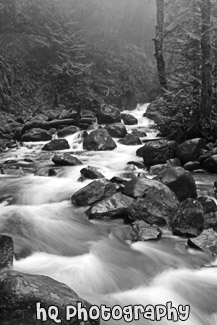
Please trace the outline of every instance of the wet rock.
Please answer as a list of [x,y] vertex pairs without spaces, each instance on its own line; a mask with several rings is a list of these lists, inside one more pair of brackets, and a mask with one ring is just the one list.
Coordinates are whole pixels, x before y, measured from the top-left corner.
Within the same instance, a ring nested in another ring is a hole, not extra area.
[[135,242],[138,241],[142,241],[157,240],[161,238],[162,233],[158,227],[156,226],[152,226],[141,220],[133,222],[131,226],[129,226],[129,233],[127,237],[127,239]]
[[29,141],[33,142],[44,141],[48,141],[52,139],[52,135],[47,131],[39,128],[31,128],[33,129],[29,130],[22,135],[21,140],[21,141],[25,142],[29,142]]
[[102,151],[107,150],[112,150],[116,148],[116,144],[112,138],[109,134],[107,130],[103,129],[100,129],[93,131],[88,135],[84,138],[83,144],[83,148],[86,150]]
[[150,166],[160,164],[164,164],[169,159],[170,159],[174,158],[175,152],[176,147],[177,145],[175,141],[161,140],[157,140],[155,141],[150,141],[145,144],[141,150],[144,162],[146,166]]
[[74,166],[81,165],[82,163],[81,161],[76,158],[76,157],[69,153],[66,153],[62,154],[56,154],[52,159],[55,165],[62,166]]
[[22,128],[24,127],[17,127],[14,132],[13,137],[14,140],[17,141],[21,141],[22,133]]
[[124,138],[126,136],[127,132],[126,127],[125,128],[124,124],[120,123],[115,123],[108,125],[106,128],[108,132],[112,137],[119,138]]
[[13,241],[11,237],[0,235],[0,271],[3,269],[11,267],[13,264],[13,260],[14,250]]
[[191,161],[196,161],[200,155],[201,154],[201,150],[205,147],[207,141],[201,138],[197,138],[195,139],[189,140],[184,142],[177,147],[176,152],[176,157],[179,158],[182,163],[183,164],[184,164]]
[[[92,321],[90,320],[85,323],[77,320],[76,316],[69,321],[66,321],[65,312],[66,306],[69,305],[77,307],[78,302],[81,302],[83,307],[89,309],[91,305],[78,296],[75,292],[65,285],[46,276],[36,275],[29,275],[10,270],[0,273],[0,317],[2,325],[10,324],[29,325],[36,325],[40,322],[36,318],[36,303],[40,302],[41,306],[47,310],[49,306],[56,306],[59,311],[58,319],[60,319],[64,325],[72,324],[79,325],[83,324],[90,325],[94,325],[99,324],[99,321]],[[49,320],[44,323],[49,325],[54,322]]]
[[82,178],[87,179],[98,179],[105,178],[96,168],[91,166],[88,166],[84,168],[80,171]]
[[191,162],[187,162],[183,167],[185,170],[189,171],[193,171],[199,169],[200,169],[201,165],[199,161],[189,161]]
[[170,133],[167,137],[168,140],[173,140],[177,142],[178,143],[182,142],[183,139],[185,135],[181,128],[176,129],[178,130],[173,130],[172,133]]
[[144,131],[139,130],[135,129],[133,130],[132,130],[131,134],[132,134],[138,137],[146,137],[147,135],[148,134]]
[[43,146],[42,150],[47,151],[56,151],[70,149],[70,147],[68,141],[64,139],[54,139]]
[[143,169],[145,167],[143,163],[144,162],[136,161],[131,161],[127,162],[127,165],[133,165],[140,169]]
[[217,173],[217,155],[212,155],[203,162],[202,167],[203,168],[209,172],[213,173]]
[[155,180],[148,179],[144,177],[138,177],[128,182],[123,190],[123,194],[133,198],[138,199],[128,208],[128,218],[131,220],[142,220],[150,224],[165,225],[167,222],[170,216],[178,207],[179,203],[174,193],[167,186],[160,182]]
[[125,125],[134,125],[138,124],[138,121],[134,116],[130,114],[126,114],[122,113],[121,115],[121,119],[122,119]]
[[208,214],[212,212],[217,212],[217,206],[215,200],[212,198],[211,197],[201,196],[200,198],[199,196],[197,200],[201,203],[202,207],[203,205],[204,213],[207,214]]
[[142,142],[139,137],[136,136],[131,134],[127,134],[124,138],[119,140],[119,143],[126,145],[138,145],[142,144]]
[[217,232],[216,232],[212,229],[206,229],[208,230],[204,230],[197,238],[192,238],[188,240],[188,243],[189,247],[201,250],[206,252],[212,255],[217,256]]
[[170,225],[172,229],[174,235],[189,237],[196,237],[200,235],[203,230],[204,224],[204,213],[203,208],[199,201],[189,198],[184,201],[181,204],[178,209],[173,215],[171,219]]
[[77,206],[87,206],[104,199],[116,193],[116,189],[114,184],[109,181],[105,179],[99,179],[101,180],[96,180],[92,182],[86,186],[75,193],[71,198],[72,203]]
[[159,177],[159,180],[166,185],[173,191],[180,202],[181,202],[188,198],[195,198],[197,197],[197,193],[196,184],[194,178],[191,173],[187,171],[181,167],[170,167],[162,173]]
[[149,171],[151,175],[157,175],[157,176],[161,175],[164,171],[168,170],[169,167],[168,164],[159,164],[157,165],[151,166]]
[[71,135],[79,131],[79,128],[75,126],[67,126],[69,127],[65,127],[57,132],[57,134],[59,138],[63,138],[67,136]]
[[119,122],[121,122],[121,115],[119,109],[113,106],[105,104],[102,104],[100,107],[100,108],[97,113],[98,122],[101,123],[109,124]]
[[117,193],[113,195],[99,202],[98,202],[91,206],[91,207],[87,212],[89,219],[113,219],[122,218],[126,217],[126,211],[129,205],[134,201],[133,199],[121,194],[122,193]]

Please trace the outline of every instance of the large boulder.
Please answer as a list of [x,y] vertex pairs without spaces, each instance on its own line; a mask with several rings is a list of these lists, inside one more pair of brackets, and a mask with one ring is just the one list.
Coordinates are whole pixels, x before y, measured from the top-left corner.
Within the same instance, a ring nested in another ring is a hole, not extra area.
[[111,124],[112,123],[121,122],[121,115],[119,109],[113,106],[105,104],[102,104],[100,107],[100,108],[97,113],[97,116],[99,123]]
[[52,160],[55,165],[62,166],[74,166],[81,165],[82,163],[81,161],[76,158],[76,157],[69,153],[65,153],[63,154],[56,154],[52,159]]
[[39,128],[34,128],[29,130],[22,135],[21,140],[24,142],[32,141],[33,142],[44,141],[48,141],[52,139],[52,135],[47,131]]
[[112,123],[114,124],[109,124],[106,128],[109,134],[113,137],[118,138],[122,138],[126,136],[127,132],[126,128],[123,123]]
[[196,184],[194,178],[191,173],[187,171],[181,167],[171,167],[166,170],[159,176],[159,180],[166,185],[175,193],[177,198],[181,202],[188,198],[195,198],[197,197],[197,193]]
[[13,324],[22,325],[36,325],[43,322],[45,324],[49,325],[54,324],[54,320],[50,320],[49,316],[45,322],[37,319],[37,303],[40,303],[39,307],[43,308],[47,311],[50,306],[55,306],[58,310],[58,315],[57,320],[61,319],[62,324],[67,325],[71,324],[78,325],[84,324],[89,325],[95,325],[99,324],[99,321],[92,321],[88,316],[88,321],[84,322],[80,320],[75,316],[68,321],[66,319],[66,306],[70,305],[77,309],[79,301],[88,311],[91,305],[81,298],[75,292],[65,285],[46,276],[36,275],[29,275],[10,270],[0,273],[0,313],[1,325]]
[[217,173],[217,155],[213,155],[211,156],[204,161],[202,165],[203,169],[207,170],[209,172],[213,173]]
[[0,235],[0,270],[2,269],[11,267],[13,263],[13,258],[14,250],[13,241],[11,237]]
[[201,250],[206,252],[212,255],[217,256],[217,232],[216,232],[212,229],[207,229],[203,231],[198,237],[189,239],[188,242],[189,247]]
[[200,155],[201,154],[201,150],[205,147],[207,141],[201,138],[196,138],[194,139],[185,141],[178,146],[176,150],[176,157],[179,158],[182,163],[183,164],[184,164],[191,161],[196,161]]
[[80,170],[81,175],[82,179],[98,179],[105,178],[96,168],[91,166],[88,166]]
[[126,145],[138,145],[142,144],[142,142],[139,137],[136,136],[132,134],[127,134],[125,137],[119,140],[119,143]]
[[96,180],[90,183],[86,186],[75,193],[73,195],[71,198],[72,203],[77,206],[87,206],[104,199],[116,193],[116,188],[114,184],[109,181],[105,179],[99,179],[101,180]]
[[150,141],[145,144],[141,150],[142,155],[144,162],[146,166],[150,166],[160,164],[164,164],[168,160],[174,158],[175,152],[176,147],[177,145],[175,141],[161,140],[157,140],[155,141]]
[[47,151],[56,151],[70,149],[70,147],[68,141],[64,139],[54,139],[43,146],[42,150]]
[[57,134],[59,138],[63,138],[67,136],[71,135],[79,131],[79,128],[75,126],[68,126],[66,127],[65,127],[57,132]]
[[124,218],[126,215],[126,210],[134,200],[133,199],[121,194],[122,193],[117,193],[113,195],[109,197],[108,197],[101,201],[96,203],[93,205],[91,207],[87,212],[89,219],[109,219]]
[[122,119],[125,125],[134,125],[138,124],[138,121],[133,115],[129,114],[123,113],[121,115],[121,119]]
[[109,134],[107,130],[103,129],[99,129],[93,131],[88,135],[84,138],[83,144],[83,148],[86,150],[102,151],[107,150],[112,150],[116,148],[116,144],[115,142]]
[[204,211],[202,206],[199,201],[189,198],[184,201],[181,204],[178,209],[173,215],[170,222],[170,225],[174,234],[179,236],[192,237],[196,237],[200,235],[203,230],[204,226]]
[[138,177],[131,180],[132,181],[127,182],[123,190],[123,194],[138,200],[132,203],[128,210],[128,217],[131,221],[134,220],[142,220],[150,224],[165,225],[168,221],[172,213],[178,209],[179,203],[174,193],[165,185],[157,180],[153,180],[142,177]]

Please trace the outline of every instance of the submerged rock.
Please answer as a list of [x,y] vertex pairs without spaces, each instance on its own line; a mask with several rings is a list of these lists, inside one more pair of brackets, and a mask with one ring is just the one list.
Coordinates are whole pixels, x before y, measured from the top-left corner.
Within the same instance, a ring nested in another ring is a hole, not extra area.
[[197,238],[192,238],[188,240],[188,243],[189,247],[199,249],[208,253],[212,255],[217,256],[217,232],[216,232],[212,229],[206,229],[208,230],[204,230]]
[[91,179],[98,179],[105,178],[96,168],[91,166],[88,166],[84,168],[80,170],[80,171],[82,178]]
[[56,164],[54,165],[63,166],[74,166],[81,165],[82,163],[81,161],[76,158],[76,157],[69,153],[66,153],[62,154],[56,154],[52,159],[52,161]]
[[138,124],[138,121],[133,115],[129,114],[123,113],[121,115],[121,119],[122,119],[125,125],[134,125]]
[[171,219],[170,225],[172,229],[174,235],[189,237],[196,237],[200,235],[203,230],[204,226],[204,213],[203,208],[199,201],[189,198],[184,201],[181,204],[178,209],[173,215]]
[[163,172],[159,178],[160,181],[166,185],[173,191],[180,202],[181,202],[188,198],[195,198],[197,197],[197,193],[196,184],[194,178],[191,173],[187,171],[181,167],[171,167],[167,169],[167,170]]
[[105,179],[99,179],[101,180],[96,180],[90,183],[75,193],[71,198],[72,203],[77,206],[87,206],[104,199],[116,193],[116,188],[114,184],[109,181]]
[[179,158],[182,163],[183,164],[184,164],[191,161],[196,161],[200,155],[201,154],[201,150],[205,147],[207,141],[201,138],[194,138],[196,139],[189,140],[182,143],[177,147],[176,152],[176,157]]
[[141,152],[145,165],[149,167],[150,166],[160,164],[164,164],[170,159],[174,158],[175,152],[176,147],[177,145],[175,141],[161,140],[156,140],[154,141],[150,141],[145,144],[141,150]]
[[88,135],[84,138],[83,144],[83,148],[86,150],[103,151],[116,149],[116,144],[112,138],[109,134],[107,130],[103,129],[100,129],[93,131]]
[[126,128],[123,123],[112,123],[114,124],[109,124],[106,128],[108,132],[112,137],[119,138],[124,138],[126,136],[127,132]]
[[64,139],[56,139],[51,141],[46,144],[45,145],[42,149],[42,150],[47,151],[56,151],[70,149],[70,147],[68,141]]
[[[77,307],[78,302],[81,302],[83,307],[88,309],[92,306],[80,297],[72,290],[64,284],[56,281],[46,276],[38,275],[29,275],[10,270],[0,273],[0,317],[2,325],[10,324],[29,325],[37,325],[40,321],[36,319],[36,303],[40,303],[40,306],[47,310],[50,306],[56,306],[59,312],[58,317],[64,325],[72,324],[76,325],[80,325],[84,324],[89,325],[95,325],[99,324],[99,321],[91,321],[90,319],[84,323],[75,316],[70,321],[66,321],[65,309],[67,305]],[[49,319],[43,324],[51,324],[55,323]]]

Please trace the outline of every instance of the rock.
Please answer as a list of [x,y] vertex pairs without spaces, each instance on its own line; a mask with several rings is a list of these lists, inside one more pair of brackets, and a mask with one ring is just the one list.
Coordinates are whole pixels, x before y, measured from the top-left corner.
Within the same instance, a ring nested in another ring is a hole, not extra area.
[[81,165],[82,163],[81,161],[76,158],[76,157],[69,153],[66,153],[62,154],[56,154],[52,159],[55,165],[62,166],[74,166]]
[[14,250],[13,241],[11,237],[0,235],[0,271],[5,268],[8,268],[12,266],[13,264],[13,260]]
[[[66,321],[65,312],[67,305],[77,307],[78,302],[81,302],[83,307],[89,309],[91,305],[85,301],[72,290],[64,284],[56,281],[46,276],[38,275],[29,275],[10,270],[8,270],[0,274],[0,317],[2,325],[10,324],[29,325],[36,325],[43,322],[36,319],[36,303],[40,302],[40,306],[47,310],[50,306],[56,306],[59,312],[58,317],[64,325],[74,324],[79,325],[83,324],[85,323],[77,320],[76,316],[69,321]],[[88,325],[95,325],[99,324],[99,321],[91,321],[90,319],[84,324]],[[45,324],[55,323],[48,318],[48,319]]]
[[213,155],[211,156],[204,161],[202,165],[202,168],[208,171],[209,172],[213,173],[217,173],[217,155]]
[[181,167],[170,167],[162,173],[159,177],[159,180],[166,185],[173,191],[180,202],[181,202],[188,198],[195,198],[197,197],[197,193],[196,184],[194,178],[191,173],[187,171]]
[[200,155],[201,154],[201,150],[205,147],[207,141],[201,138],[195,138],[197,139],[188,140],[182,143],[177,147],[176,152],[176,157],[179,158],[182,163],[183,164],[184,164],[191,161],[196,161]]
[[212,229],[206,229],[208,230],[204,230],[197,238],[192,238],[188,240],[188,243],[189,247],[198,249],[206,252],[212,255],[216,256],[217,254],[217,233]]
[[113,195],[109,197],[108,197],[101,201],[96,203],[93,205],[91,207],[87,212],[89,219],[113,219],[122,218],[126,217],[126,210],[129,205],[134,201],[133,199],[121,194],[122,193],[117,193]]
[[151,175],[157,175],[157,176],[161,175],[164,171],[168,170],[169,167],[168,164],[159,164],[157,165],[151,166],[149,171]]
[[191,162],[187,162],[183,167],[185,170],[189,171],[193,171],[201,168],[201,165],[199,161],[189,161]]
[[139,137],[136,136],[131,134],[127,134],[124,138],[119,140],[118,142],[125,145],[138,145],[142,144],[142,142]]
[[52,135],[47,131],[39,128],[32,128],[23,134],[21,138],[21,141],[26,142],[30,141],[33,142],[44,141],[48,141],[52,139]]
[[120,123],[115,123],[108,125],[106,128],[108,132],[110,135],[111,136],[117,138],[124,138],[126,136],[127,132],[126,127],[125,128],[124,124]]
[[203,207],[205,215],[206,214],[208,214],[212,212],[217,212],[217,206],[214,199],[210,197],[201,196],[203,197],[198,197],[198,199],[197,199],[201,204]]
[[110,105],[104,104],[103,103],[100,107],[99,111],[97,113],[98,122],[101,123],[109,124],[119,122],[121,122],[121,115],[119,109],[115,107]]
[[116,148],[116,144],[112,138],[109,134],[107,130],[103,129],[99,129],[93,131],[88,135],[84,138],[83,144],[83,148],[86,150],[102,151],[105,150],[112,150]]
[[126,165],[133,165],[140,169],[144,169],[145,166],[144,165],[142,161],[141,162],[139,161],[130,161],[126,163],[128,164]]
[[168,140],[173,140],[177,142],[178,143],[182,142],[182,139],[183,141],[185,135],[181,128],[176,129],[178,130],[173,130],[172,133],[170,133],[167,137]]
[[86,186],[75,193],[74,194],[71,198],[72,203],[77,206],[87,206],[104,199],[116,193],[116,189],[114,184],[109,181],[105,179],[99,179],[101,180],[96,180],[90,183]]
[[0,139],[0,151],[4,151],[6,149],[6,145],[4,141],[5,140]]
[[75,126],[67,126],[69,127],[65,127],[57,132],[57,134],[59,138],[63,138],[67,136],[71,135],[79,131],[79,128]]
[[22,133],[22,128],[24,127],[17,127],[14,132],[13,137],[14,140],[17,141],[21,141]]
[[49,121],[53,120],[58,119],[59,115],[59,112],[55,110],[49,109],[47,110],[46,111],[46,116],[48,117],[48,121]]
[[129,226],[129,234],[127,239],[132,241],[134,242],[138,241],[142,241],[157,240],[161,238],[162,233],[158,227],[154,226],[152,226],[141,220],[133,222],[131,226]]
[[141,157],[143,157],[143,147],[139,147],[141,148],[138,148],[136,152],[136,156]]
[[154,141],[150,141],[145,144],[141,150],[144,162],[146,166],[149,166],[166,163],[167,160],[170,159],[174,158],[175,152],[175,150],[177,145],[175,141],[161,140],[158,140]]
[[131,133],[131,134],[136,136],[139,137],[146,137],[147,135],[148,134],[144,131],[139,130],[135,129],[133,129]]
[[59,114],[59,119],[75,119],[77,115],[77,111],[73,109],[69,110],[64,109],[64,111],[63,109],[60,115]]
[[80,170],[80,171],[82,178],[87,179],[98,179],[105,178],[96,168],[91,166],[87,166],[87,167]]
[[142,177],[138,177],[128,182],[123,190],[123,194],[133,198],[138,199],[128,208],[128,218],[131,220],[142,220],[150,224],[165,225],[167,222],[170,216],[178,207],[179,203],[175,195],[167,186],[162,183],[158,181],[149,179]]
[[70,147],[68,141],[64,139],[54,139],[43,146],[42,150],[47,151],[54,151],[70,149]]
[[133,116],[134,115],[122,113],[121,115],[121,119],[122,119],[125,125],[134,125],[138,124],[138,120]]
[[204,213],[203,208],[199,201],[189,198],[184,201],[181,204],[178,209],[173,215],[171,219],[170,225],[172,229],[174,235],[189,237],[196,237],[200,235],[203,230],[204,224]]

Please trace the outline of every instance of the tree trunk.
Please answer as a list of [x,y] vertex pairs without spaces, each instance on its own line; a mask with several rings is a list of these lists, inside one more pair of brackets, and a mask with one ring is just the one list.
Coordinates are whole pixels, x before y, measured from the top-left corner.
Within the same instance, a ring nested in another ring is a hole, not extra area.
[[167,84],[165,68],[165,64],[163,56],[163,51],[164,31],[164,0],[156,0],[157,6],[157,18],[156,35],[154,40],[155,48],[155,55],[157,63],[157,66],[159,81],[161,88],[162,93],[164,93],[167,88]]
[[201,32],[201,49],[202,53],[201,84],[202,82],[201,96],[199,112],[199,119],[201,120],[205,118],[209,118],[210,116],[212,105],[212,74],[211,41],[211,11],[212,7],[211,0],[201,0],[201,17],[202,21]]

